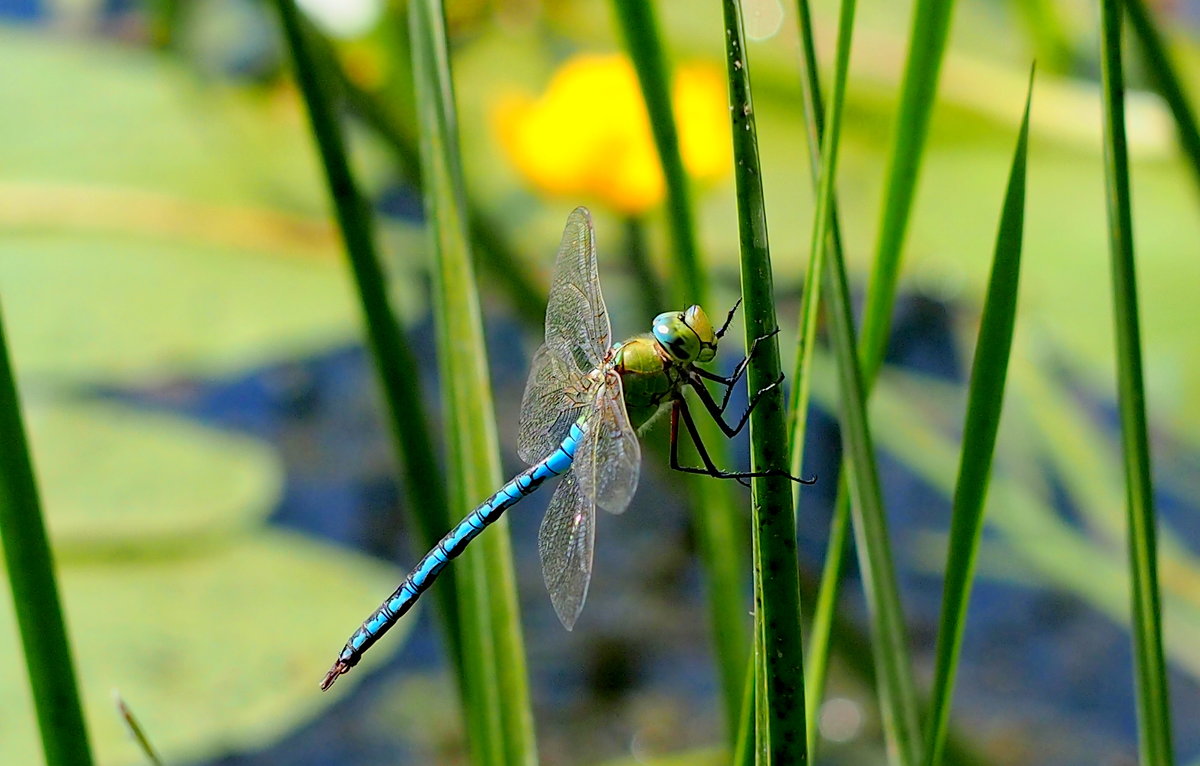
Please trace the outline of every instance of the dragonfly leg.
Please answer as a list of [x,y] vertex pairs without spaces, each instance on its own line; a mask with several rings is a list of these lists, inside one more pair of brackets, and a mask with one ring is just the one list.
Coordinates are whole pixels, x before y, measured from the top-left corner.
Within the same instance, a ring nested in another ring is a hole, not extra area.
[[729,311],[725,321],[719,330],[714,334],[718,339],[722,338],[731,323],[736,312],[742,301],[741,297],[739,297],[732,308]]
[[750,361],[753,357],[760,342],[777,334],[780,330],[777,328],[771,332],[756,338],[752,343],[748,354],[739,362],[732,375],[726,377],[720,376],[697,367],[691,368],[699,377],[716,382],[725,387],[725,391],[719,409],[723,414],[727,407],[734,387],[744,374]]
[[717,405],[710,392],[702,384],[693,386],[700,400],[710,415],[728,438],[732,438],[744,428],[750,414],[765,394],[781,384],[784,378],[782,372],[777,379],[759,390],[752,396],[746,409],[735,426],[731,426],[725,421],[723,408]]
[[[684,400],[678,398],[672,407],[671,424],[671,445],[670,464],[672,469],[687,473],[694,473],[719,478],[736,480],[745,486],[749,486],[747,479],[759,477],[777,476],[785,477],[802,484],[811,484],[816,481],[815,477],[807,480],[793,476],[783,469],[771,469],[764,471],[752,471],[738,472],[722,471],[715,466],[704,445],[692,416]],[[678,422],[681,416],[705,468],[682,466],[678,458]]]
[[[681,400],[676,400],[671,411],[670,446],[670,468],[682,472],[725,478],[722,472],[716,467],[699,437],[694,429],[694,424],[690,417],[690,412],[685,416],[689,430],[698,453],[706,468],[684,466],[680,463],[678,453],[678,427],[680,411],[687,412],[685,403]],[[729,476],[745,486],[749,487],[749,483],[744,477],[734,476]]]

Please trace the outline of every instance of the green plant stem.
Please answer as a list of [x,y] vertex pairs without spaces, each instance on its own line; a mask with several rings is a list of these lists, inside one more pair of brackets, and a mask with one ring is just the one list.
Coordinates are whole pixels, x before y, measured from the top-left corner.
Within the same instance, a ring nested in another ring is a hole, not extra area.
[[[901,763],[912,764],[919,758],[920,745],[916,697],[898,588],[891,556],[865,406],[867,370],[860,370],[854,344],[854,331],[836,213],[835,178],[836,142],[848,60],[854,8],[843,5],[840,22],[832,126],[826,131],[809,10],[804,0],[799,0],[798,17],[805,59],[805,103],[812,156],[819,144],[822,155],[810,162],[818,184],[818,211],[810,263],[819,263],[817,256],[824,253],[831,265],[822,283],[826,290],[831,328],[841,381],[843,432],[849,461],[845,461],[831,528],[825,568],[813,624],[807,694],[811,710],[808,733],[812,745],[816,740],[816,711],[820,705],[827,668],[830,637],[846,549],[845,540],[850,514],[847,490],[853,494],[858,551],[872,620],[873,645],[879,670],[878,690],[885,731]],[[810,274],[802,324],[800,359],[811,353],[816,321],[816,284]],[[794,407],[793,450],[802,448],[801,401],[798,397]],[[894,291],[894,279],[874,287]]]
[[[495,490],[502,480],[487,358],[466,218],[465,187],[459,152],[459,136],[443,8],[440,0],[412,0],[408,6],[424,197],[431,248],[435,257],[433,272],[434,316],[449,454],[451,502],[466,510]],[[533,765],[537,758],[507,519],[501,517],[462,555],[456,565],[466,569],[460,597],[468,680],[467,711],[474,760],[479,764]]]
[[[384,395],[394,445],[404,471],[405,485],[424,549],[434,546],[452,523],[423,405],[416,360],[396,313],[391,308],[387,285],[378,254],[369,206],[359,191],[351,173],[345,141],[338,119],[326,71],[320,67],[310,44],[312,39],[291,0],[275,0],[294,65],[296,78],[306,103],[311,125],[363,313],[368,345],[374,358],[377,380]],[[452,657],[461,672],[462,636],[455,587],[444,582],[436,594]],[[453,583],[456,574],[449,570],[442,575]]]
[[[803,661],[800,631],[799,581],[791,481],[782,475],[752,479],[752,514],[756,552],[755,573],[758,602],[755,607],[755,621],[762,634],[763,693],[758,701],[766,719],[766,732],[759,725],[756,735],[760,753],[765,749],[770,764],[806,764]],[[750,64],[745,46],[741,4],[738,0],[724,0],[725,43],[731,117],[747,346],[777,329],[767,228],[750,79]],[[786,473],[788,436],[782,390],[777,385],[764,393],[750,417],[751,464],[754,471],[776,470]],[[748,387],[751,392],[761,391],[781,380],[779,349],[774,335],[760,342],[748,368]]]
[[[680,309],[694,302],[711,309],[708,276],[698,249],[688,180],[680,153],[677,128],[672,106],[670,77],[653,4],[640,0],[614,0],[613,6],[638,77],[666,183],[667,217],[671,234],[675,276],[671,298]],[[736,742],[748,645],[743,590],[745,567],[742,542],[746,536],[730,487],[705,477],[691,476],[687,477],[698,552],[705,576],[729,742]],[[698,424],[701,436],[717,465],[728,465],[730,451],[715,424],[702,417]],[[695,449],[688,445],[684,446],[684,460],[695,457]],[[670,307],[664,305],[650,313],[647,318]]]
[[1023,233],[1027,145],[1033,74],[1031,70],[1024,111],[1012,163],[995,246],[993,264],[972,367],[958,476],[955,486],[936,657],[934,685],[925,750],[927,766],[937,766],[942,761],[957,670],[982,527],[993,454],[1001,415],[1016,311]]
[[[321,70],[329,74],[349,111],[356,116],[390,148],[399,174],[420,188],[422,181],[419,152],[415,135],[415,125],[396,106],[364,90],[349,78],[337,58],[330,42],[310,23],[303,24]],[[527,324],[539,328],[543,325],[547,288],[531,276],[512,245],[502,233],[503,227],[486,214],[478,201],[468,197],[466,204],[469,230],[475,249],[481,254],[480,267],[486,273],[488,282],[498,285],[508,296],[510,308]]]
[[1200,185],[1200,130],[1195,113],[1189,102],[1163,40],[1146,5],[1145,0],[1125,0],[1123,4],[1136,37],[1140,43],[1147,67],[1157,90],[1167,103],[1174,118],[1181,147],[1192,171],[1194,180]]
[[1117,359],[1117,388],[1127,489],[1132,620],[1141,763],[1145,766],[1167,766],[1173,762],[1168,688],[1162,641],[1161,606],[1157,573],[1156,524],[1142,366],[1124,106],[1124,88],[1121,53],[1121,0],[1101,0],[1101,57],[1104,112],[1104,149]]
[[0,451],[0,534],[12,597],[47,766],[89,766],[92,759],[54,571],[54,562],[47,535],[20,409],[20,403],[0,316],[0,438],[4,446]]
[[881,219],[872,274],[864,311],[859,352],[863,367],[863,380],[872,383],[882,362],[890,328],[903,245],[909,222],[942,59],[955,0],[916,0],[907,58],[901,89],[900,103],[886,178]]

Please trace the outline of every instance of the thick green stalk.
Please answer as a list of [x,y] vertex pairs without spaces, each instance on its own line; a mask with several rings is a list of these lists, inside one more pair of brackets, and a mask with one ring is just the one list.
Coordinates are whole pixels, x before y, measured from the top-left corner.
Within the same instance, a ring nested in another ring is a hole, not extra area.
[[1175,120],[1180,144],[1193,173],[1194,180],[1200,185],[1200,130],[1195,113],[1189,102],[1163,40],[1153,20],[1144,0],[1125,0],[1124,5],[1136,37],[1140,43],[1147,68],[1158,91],[1168,105]]
[[[642,0],[614,0],[614,8],[640,83],[665,180],[667,192],[667,214],[673,246],[676,291],[670,296],[679,309],[696,302],[713,312],[706,270],[699,254],[687,175],[681,158],[677,128],[671,100],[671,81],[653,4]],[[736,741],[748,646],[743,591],[745,563],[740,542],[746,537],[729,486],[703,477],[686,477],[691,496],[692,517],[701,563],[708,581],[708,599],[730,743]],[[707,449],[719,466],[728,465],[729,453],[723,436],[714,423],[703,417],[698,424]],[[695,458],[695,450],[685,446],[684,459]],[[671,308],[663,305],[650,315]]]
[[[358,189],[350,170],[345,139],[337,115],[326,68],[321,67],[305,25],[291,0],[275,0],[297,79],[306,103],[313,133],[357,290],[378,381],[386,404],[394,445],[403,467],[406,489],[424,548],[432,547],[452,523],[424,409],[417,371],[418,365],[396,313],[392,310],[386,281],[375,242],[370,207]],[[461,633],[454,586],[443,583],[436,594],[453,658],[461,670]],[[454,572],[443,573],[453,582]]]
[[980,538],[996,437],[999,426],[1015,319],[1023,235],[1026,166],[1030,105],[1034,78],[1031,72],[1024,113],[1014,154],[994,252],[993,265],[984,305],[971,373],[958,476],[955,487],[936,658],[935,676],[925,751],[927,766],[940,765],[945,746],[950,710]]
[[0,316],[0,439],[4,446],[0,451],[0,535],[15,611],[47,766],[90,766],[92,759],[54,570],[54,566],[20,410],[20,403]]
[[[803,663],[800,629],[799,578],[791,482],[784,475],[752,479],[752,519],[757,556],[755,563],[756,594],[755,621],[762,634],[763,693],[758,701],[767,724],[756,732],[759,749],[771,764],[806,764]],[[777,329],[767,227],[750,79],[750,64],[746,49],[740,0],[723,0],[726,59],[732,122],[733,145],[747,347]],[[783,392],[777,384],[782,377],[778,344],[774,335],[761,341],[748,369],[748,388],[753,392],[766,390],[750,417],[751,465],[754,471],[786,471],[788,466],[788,439]]]
[[1124,105],[1124,88],[1121,53],[1121,0],[1102,0],[1101,41],[1104,118],[1104,151],[1115,326],[1118,398],[1127,489],[1132,620],[1141,763],[1147,766],[1169,766],[1173,761],[1168,687],[1162,641],[1161,606],[1157,572],[1156,523],[1143,378]]
[[[442,3],[438,0],[414,0],[408,5],[424,196],[431,248],[434,254],[433,287],[436,332],[449,453],[451,504],[465,511],[495,490],[502,480],[482,321],[469,242],[457,120]],[[507,519],[500,518],[460,558],[456,566],[466,568],[460,595],[469,673],[467,713],[475,762],[491,764],[535,764],[537,758]]]

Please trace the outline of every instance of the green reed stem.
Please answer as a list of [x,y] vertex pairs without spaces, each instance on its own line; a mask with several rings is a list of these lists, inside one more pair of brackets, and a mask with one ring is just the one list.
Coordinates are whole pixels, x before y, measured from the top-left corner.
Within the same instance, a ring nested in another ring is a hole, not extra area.
[[[756,589],[755,621],[762,635],[762,694],[757,701],[767,725],[757,727],[756,739],[769,764],[801,764],[807,762],[805,731],[803,663],[800,629],[799,578],[791,482],[784,476],[752,479],[752,518],[756,550],[755,571]],[[778,329],[774,302],[773,283],[750,76],[740,0],[723,0],[726,58],[731,110],[736,191],[747,346]],[[766,391],[750,416],[751,462],[753,470],[788,470],[787,433],[783,392],[777,384],[782,377],[777,339],[772,336],[761,341],[747,371],[750,392]]]
[[1157,569],[1156,521],[1143,378],[1124,105],[1124,87],[1121,52],[1121,0],[1103,0],[1101,7],[1101,53],[1104,112],[1104,151],[1115,326],[1118,400],[1127,488],[1132,619],[1141,763],[1147,766],[1168,766],[1173,763],[1168,686],[1162,640],[1162,621]]
[[[696,302],[711,311],[708,275],[698,249],[688,180],[680,153],[678,134],[671,98],[671,80],[653,4],[639,0],[614,0],[614,8],[640,83],[667,189],[667,219],[670,227],[676,288],[670,298],[679,309]],[[706,576],[709,607],[730,743],[736,741],[748,645],[743,590],[745,566],[741,542],[745,535],[730,487],[705,477],[690,476],[685,479],[689,487],[699,557]],[[716,425],[703,417],[698,424],[701,436],[717,465],[728,465],[730,451]],[[695,450],[685,446],[684,459],[695,458]],[[648,318],[671,307],[661,304]]]
[[898,112],[886,179],[875,259],[862,322],[862,343],[859,351],[863,366],[863,378],[870,386],[882,361],[890,328],[903,245],[911,215],[917,181],[935,97],[936,87],[955,0],[916,0]]
[[[431,248],[435,257],[433,288],[435,323],[449,454],[451,504],[465,511],[494,491],[502,479],[481,312],[470,249],[457,120],[443,9],[441,0],[411,0],[409,15],[424,197]],[[507,520],[501,517],[460,558],[456,565],[467,570],[460,593],[468,675],[467,713],[475,763],[512,765],[537,763],[525,659]]]
[[0,316],[0,439],[4,446],[0,451],[0,537],[18,626],[47,766],[90,766],[92,759],[56,580],[55,571],[21,413],[18,393]]
[[[337,115],[328,70],[321,67],[314,40],[291,0],[275,0],[297,79],[307,106],[310,122],[359,298],[378,382],[385,400],[393,442],[404,473],[405,484],[423,548],[433,547],[452,523],[423,405],[417,361],[397,315],[392,309],[386,280],[374,236],[371,209],[359,190],[350,170],[345,139]],[[434,595],[440,608],[452,657],[461,672],[462,636],[455,586],[444,583]],[[442,575],[453,583],[456,574],[449,570]]]
[[1194,180],[1200,185],[1200,125],[1184,91],[1175,67],[1172,62],[1168,50],[1144,0],[1125,0],[1123,4],[1136,37],[1140,44],[1147,68],[1158,91],[1170,108],[1176,124],[1180,145],[1192,171]]
[[[365,91],[349,78],[334,53],[331,43],[312,24],[303,24],[314,56],[318,59],[320,71],[326,72],[335,85],[348,110],[362,121],[391,150],[398,173],[419,188],[422,182],[419,152],[415,135],[415,125],[396,105],[382,100],[378,95]],[[467,214],[472,243],[481,256],[479,265],[489,283],[496,284],[508,295],[510,308],[527,324],[540,328],[544,322],[544,310],[547,287],[532,277],[511,243],[504,236],[502,226],[485,213],[477,200],[467,197]]]
[[1012,163],[995,246],[992,270],[984,304],[970,380],[961,455],[953,502],[932,699],[925,750],[927,766],[938,766],[942,761],[957,670],[982,527],[995,443],[1001,416],[1016,311],[1023,233],[1029,117],[1033,80],[1031,71],[1024,112]]

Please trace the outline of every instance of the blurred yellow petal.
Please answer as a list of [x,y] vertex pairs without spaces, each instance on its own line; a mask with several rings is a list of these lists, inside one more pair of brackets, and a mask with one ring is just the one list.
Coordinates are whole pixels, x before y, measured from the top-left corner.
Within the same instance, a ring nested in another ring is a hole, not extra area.
[[[499,141],[517,170],[534,186],[549,195],[593,197],[621,212],[635,214],[661,203],[666,190],[635,71],[626,56],[586,54],[573,57],[555,73],[541,97],[511,96],[503,98],[492,112]],[[714,178],[729,164],[728,128],[720,126],[726,121],[722,81],[709,69],[690,67],[682,71],[675,87],[676,113],[680,118],[681,146],[689,171],[701,178]]]
[[732,161],[731,141],[726,88],[719,71],[714,67],[703,64],[691,64],[677,68],[672,95],[676,122],[679,126],[681,155],[687,171],[698,180],[711,182],[728,174]]

